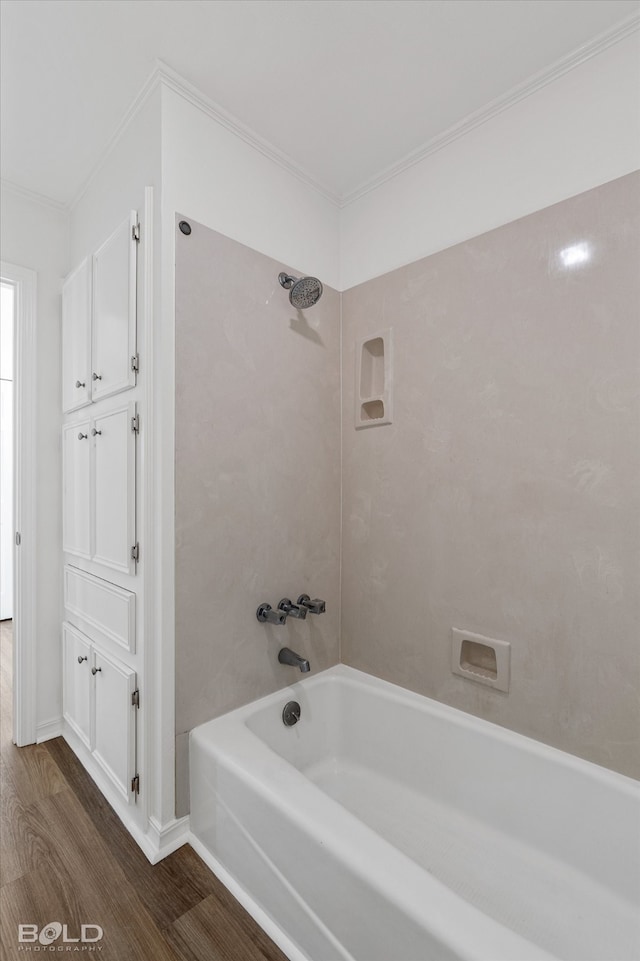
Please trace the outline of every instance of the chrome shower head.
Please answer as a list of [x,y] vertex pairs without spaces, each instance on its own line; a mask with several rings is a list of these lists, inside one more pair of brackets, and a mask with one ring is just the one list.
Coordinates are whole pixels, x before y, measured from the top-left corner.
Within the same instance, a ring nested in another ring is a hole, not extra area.
[[296,309],[303,309],[315,305],[323,294],[323,285],[316,277],[310,277],[296,278],[281,271],[278,278],[282,287],[290,291],[289,296],[290,302]]

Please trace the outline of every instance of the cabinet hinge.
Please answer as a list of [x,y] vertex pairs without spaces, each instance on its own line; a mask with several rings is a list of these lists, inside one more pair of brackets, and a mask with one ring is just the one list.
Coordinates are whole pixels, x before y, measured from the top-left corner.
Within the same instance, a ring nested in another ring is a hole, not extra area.
[[133,794],[139,795],[140,791],[140,778],[137,773],[131,780],[131,790]]
[[140,429],[140,419],[139,414],[137,414],[131,418],[131,431],[135,433],[139,433]]
[[139,708],[140,706],[140,693],[138,688],[132,692],[132,706]]
[[131,370],[136,373],[139,372],[139,354],[131,355]]
[[132,239],[137,242],[140,242],[140,224],[138,223],[132,226]]
[[138,542],[131,548],[131,557],[134,561],[138,562],[140,558],[140,547]]

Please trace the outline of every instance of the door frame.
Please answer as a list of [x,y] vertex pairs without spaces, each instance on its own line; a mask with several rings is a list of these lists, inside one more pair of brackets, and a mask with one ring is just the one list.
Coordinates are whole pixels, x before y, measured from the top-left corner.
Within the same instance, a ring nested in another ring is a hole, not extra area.
[[17,747],[36,742],[36,602],[37,598],[36,567],[37,542],[36,513],[37,458],[36,425],[37,372],[36,341],[37,275],[35,271],[5,262],[0,262],[0,279],[15,288],[14,339],[14,466],[13,481],[14,514],[13,711],[13,740]]

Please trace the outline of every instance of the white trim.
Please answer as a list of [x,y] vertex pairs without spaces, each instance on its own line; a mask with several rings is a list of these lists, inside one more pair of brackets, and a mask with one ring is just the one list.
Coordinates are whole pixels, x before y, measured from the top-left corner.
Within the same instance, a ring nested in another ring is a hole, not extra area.
[[79,189],[66,206],[69,212],[73,210],[85,194],[93,181],[106,163],[109,155],[121,138],[130,124],[134,119],[160,83],[157,67],[154,67],[141,89],[128,107],[113,133],[108,139],[99,155],[99,159],[92,168]]
[[[163,84],[202,111],[215,121],[301,181],[317,191],[338,208],[344,208],[363,196],[494,117],[640,29],[640,14],[634,13],[484,106],[468,115],[395,163],[383,169],[354,189],[342,195],[328,187],[281,150],[258,135],[170,67],[158,59],[152,71],[105,146],[98,161],[74,198],[66,205],[66,209],[73,210],[105,163],[109,154],[129,125],[159,85]],[[46,197],[39,201],[47,203]]]
[[59,716],[44,722],[38,723],[36,729],[36,743],[40,744],[45,741],[58,737],[62,734],[63,724],[63,719]]
[[276,923],[273,918],[262,909],[258,903],[222,865],[218,860],[194,834],[190,833],[187,838],[188,842],[209,868],[249,914],[280,949],[290,961],[310,961],[309,957],[305,954],[301,950]]
[[137,768],[147,787],[140,796],[140,806],[146,818],[157,809],[158,783],[164,761],[160,747],[161,732],[155,721],[155,706],[159,700],[154,661],[154,652],[156,648],[155,615],[156,581],[158,564],[155,547],[155,478],[154,462],[156,438],[154,392],[157,336],[154,332],[154,188],[146,185],[144,193],[144,207],[140,241],[141,250],[138,259],[138,269],[142,271],[142,282],[137,285],[138,292],[142,291],[142,305],[138,304],[138,315],[142,322],[144,353],[141,364],[142,376],[143,415],[138,443],[136,468],[142,502],[140,511],[136,515],[136,537],[143,546],[142,569],[139,573],[142,584],[142,612],[143,628],[140,654],[141,658],[141,682],[143,694],[138,716],[137,739]]
[[136,809],[134,805],[130,805],[122,796],[75,732],[65,719],[61,734],[77,758],[116,813],[125,828],[131,835],[151,863],[153,864],[160,860],[160,854],[153,842],[142,829],[136,818]]
[[155,818],[149,819],[147,831],[143,829],[137,816],[136,805],[130,805],[124,798],[73,729],[64,720],[61,734],[77,758],[116,813],[123,825],[139,846],[151,864],[155,864],[189,841],[191,836],[188,817],[173,820],[162,826]]
[[48,721],[41,721],[36,728],[36,744],[42,744],[43,741],[49,741],[55,737],[59,737],[62,733],[62,717],[53,717]]
[[14,547],[14,655],[13,678],[13,740],[19,747],[36,741],[36,604],[37,593],[36,570],[37,545],[36,512],[37,447],[36,440],[36,394],[37,390],[36,341],[37,277],[34,270],[3,262],[0,266],[2,280],[13,284],[16,290],[15,329],[14,448],[14,531],[21,533],[20,547]]
[[274,145],[260,136],[162,61],[157,59],[156,74],[160,82],[183,98],[247,144],[305,184],[315,190],[338,208],[341,204],[341,196],[319,180],[293,159]]
[[155,863],[172,853],[190,840],[190,821],[189,816],[174,819],[163,826],[153,815],[149,820],[149,828],[147,836],[157,854]]
[[69,207],[67,203],[59,201],[17,184],[4,178],[0,178],[0,183],[3,189],[12,194],[24,200],[41,205],[59,212],[67,214]]
[[373,190],[404,172],[452,142],[464,136],[502,112],[508,109],[564,75],[640,29],[640,13],[634,13],[613,27],[553,63],[482,107],[468,115],[398,161],[389,166],[340,198],[339,207],[345,208]]

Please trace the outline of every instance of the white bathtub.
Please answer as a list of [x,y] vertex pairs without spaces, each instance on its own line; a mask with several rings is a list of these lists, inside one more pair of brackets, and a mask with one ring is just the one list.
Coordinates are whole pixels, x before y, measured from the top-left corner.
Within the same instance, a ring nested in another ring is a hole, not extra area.
[[[191,732],[191,842],[294,961],[454,961],[525,961],[554,958],[564,961],[637,961],[640,957],[640,784],[587,762],[341,665],[203,725]],[[288,729],[280,718],[286,701],[294,699],[302,706],[301,720]]]

